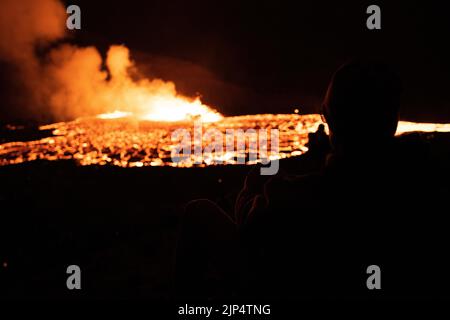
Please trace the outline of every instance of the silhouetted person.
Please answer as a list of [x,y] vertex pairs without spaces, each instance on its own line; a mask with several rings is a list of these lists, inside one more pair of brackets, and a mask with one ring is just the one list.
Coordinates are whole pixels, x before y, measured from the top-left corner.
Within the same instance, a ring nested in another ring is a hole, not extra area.
[[308,142],[306,146],[308,147],[308,152],[318,156],[321,157],[329,153],[331,148],[329,138],[325,131],[325,127],[324,124],[320,124],[316,132],[312,132],[308,134]]
[[[234,218],[230,218],[212,203],[199,201],[188,206],[185,218],[198,239],[181,236],[179,244],[191,246],[201,256],[224,252],[220,259],[215,258],[217,267],[226,266],[221,277],[235,279],[241,294],[250,296],[329,297],[354,297],[377,296],[384,297],[433,295],[443,291],[444,282],[432,276],[443,265],[444,237],[435,195],[433,174],[428,162],[427,144],[419,139],[408,137],[395,138],[400,104],[401,86],[399,79],[386,65],[370,62],[352,62],[340,68],[333,76],[323,103],[323,114],[329,127],[331,148],[324,170],[299,176],[282,174],[269,178],[260,176],[258,170],[253,170],[247,177],[243,189],[237,199]],[[380,266],[382,273],[382,291],[371,291],[366,287],[367,267],[374,264]],[[195,261],[185,264],[186,251],[181,250],[178,270],[203,272]],[[205,243],[208,248],[198,249],[196,243]],[[209,237],[207,233],[214,233],[214,237]]]

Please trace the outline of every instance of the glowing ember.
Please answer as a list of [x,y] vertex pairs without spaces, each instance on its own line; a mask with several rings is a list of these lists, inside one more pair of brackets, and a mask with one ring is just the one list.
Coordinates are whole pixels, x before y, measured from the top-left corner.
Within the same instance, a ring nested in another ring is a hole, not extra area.
[[[171,151],[177,143],[171,140],[172,132],[183,127],[193,133],[194,125],[192,121],[177,122],[140,120],[131,114],[119,111],[91,118],[82,118],[69,122],[63,122],[41,127],[40,130],[53,130],[54,136],[34,141],[24,142],[8,142],[0,145],[0,165],[14,164],[41,159],[46,160],[56,160],[73,159],[82,165],[112,165],[124,167],[163,166],[193,166],[184,164],[175,164],[171,158]],[[310,115],[282,114],[276,115],[267,114],[232,117],[225,117],[215,122],[203,122],[203,131],[214,128],[225,134],[225,129],[240,129],[244,130],[258,128],[270,130],[279,129],[279,154],[271,154],[270,158],[286,158],[300,155],[307,151],[308,133],[315,131],[321,122],[321,116],[314,114]],[[397,134],[413,131],[431,131],[450,132],[450,124],[430,124],[406,122],[400,122]],[[225,164],[237,164],[236,158],[241,155],[237,151],[224,153],[215,156],[203,155],[206,159],[200,166],[217,164],[218,160]],[[247,157],[250,152],[258,152],[251,149],[247,143],[245,152]],[[207,138],[203,137],[202,145],[205,146]],[[247,165],[255,163],[247,161]]]

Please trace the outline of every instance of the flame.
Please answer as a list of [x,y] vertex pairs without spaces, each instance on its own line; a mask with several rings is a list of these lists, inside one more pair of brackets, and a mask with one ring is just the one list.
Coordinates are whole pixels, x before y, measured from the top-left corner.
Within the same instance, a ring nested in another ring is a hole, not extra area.
[[190,120],[194,118],[200,118],[202,122],[206,123],[219,121],[223,118],[221,114],[204,105],[198,97],[191,101],[190,101],[183,97],[175,97],[165,96],[155,97],[149,98],[148,104],[143,104],[142,109],[148,109],[152,111],[146,112],[144,111],[137,114],[131,112],[121,111],[117,110],[113,112],[97,115],[97,118],[102,119],[117,119],[129,117],[135,117],[140,120],[159,121],[177,122],[186,120]]
[[204,122],[214,122],[222,119],[222,115],[210,107],[202,103],[200,97],[190,98],[177,93],[174,83],[165,81],[158,79],[144,79],[137,81],[133,80],[129,75],[129,71],[134,65],[129,56],[129,50],[124,46],[111,46],[107,54],[106,64],[110,75],[110,79],[106,86],[101,90],[95,92],[91,98],[100,103],[108,103],[108,108],[116,111],[103,113],[97,116],[102,119],[115,119],[132,116],[140,120],[163,121],[182,121],[197,118]]
[[104,120],[111,119],[118,119],[122,118],[129,117],[133,114],[129,112],[125,112],[116,110],[116,111],[110,113],[106,113],[98,115],[97,118],[102,119],[106,119]]

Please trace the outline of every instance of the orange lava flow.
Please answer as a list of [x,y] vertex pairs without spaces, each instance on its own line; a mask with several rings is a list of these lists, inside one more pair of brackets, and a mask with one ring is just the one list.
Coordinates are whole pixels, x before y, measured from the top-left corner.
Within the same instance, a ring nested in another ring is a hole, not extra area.
[[[170,137],[176,129],[185,128],[192,134],[194,129],[193,121],[155,121],[143,120],[125,112],[116,112],[89,118],[82,118],[69,122],[61,122],[41,127],[40,130],[52,130],[53,136],[33,141],[23,142],[8,142],[0,145],[0,165],[8,165],[37,160],[74,160],[81,165],[111,165],[123,167],[165,166],[193,166],[188,164],[178,164],[173,162],[171,158],[171,152],[176,144]],[[257,128],[270,130],[279,129],[279,149],[277,154],[271,157],[281,159],[300,155],[307,151],[308,133],[315,131],[321,122],[321,115],[314,114],[308,115],[286,114],[263,114],[232,117],[224,117],[214,122],[202,122],[203,131],[214,128],[223,133],[228,129],[240,129],[244,130]],[[450,124],[430,124],[406,122],[400,121],[397,134],[401,134],[412,131],[439,132],[450,132]],[[197,166],[216,165],[219,159],[224,164],[236,164],[237,152],[224,152]],[[246,153],[259,151],[250,149],[247,143]],[[202,142],[203,147],[207,143],[206,138]],[[245,164],[254,164],[249,161]]]

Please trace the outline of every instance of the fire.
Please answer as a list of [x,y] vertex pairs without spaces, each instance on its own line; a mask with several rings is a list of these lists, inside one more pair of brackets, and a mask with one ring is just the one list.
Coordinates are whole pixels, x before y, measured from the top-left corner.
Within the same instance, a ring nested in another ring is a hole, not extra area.
[[116,119],[130,117],[134,117],[140,120],[176,122],[200,118],[202,122],[214,122],[222,119],[222,115],[202,103],[198,97],[191,101],[183,97],[163,97],[165,96],[157,97],[148,97],[149,102],[146,106],[145,104],[140,108],[143,110],[147,109],[152,111],[146,112],[145,111],[135,114],[130,112],[120,111],[117,110],[113,112],[101,114],[97,116],[100,119]]
[[129,112],[125,112],[116,110],[116,111],[109,113],[101,114],[97,116],[100,119],[117,119],[127,117],[133,116],[131,115],[133,114]]
[[110,79],[103,84],[99,89],[91,94],[89,101],[92,105],[93,100],[97,106],[102,103],[105,107],[103,109],[112,109],[113,111],[100,114],[98,117],[102,119],[114,119],[132,116],[140,120],[161,121],[182,121],[194,118],[199,119],[204,122],[214,122],[222,119],[222,115],[210,107],[202,103],[199,97],[192,98],[186,97],[178,93],[173,82],[168,82],[158,79],[151,80],[146,78],[137,81],[132,79],[128,71],[133,69],[134,65],[129,56],[129,50],[124,46],[112,46],[107,53],[106,65],[109,72]]
[[182,121],[194,118],[207,122],[217,121],[223,118],[221,114],[202,102],[199,97],[187,97],[177,92],[174,83],[153,77],[144,77],[130,58],[129,49],[123,45],[114,45],[109,48],[105,61],[97,48],[93,46],[83,47],[70,44],[65,40],[68,35],[66,28],[66,9],[64,3],[58,0],[23,1],[1,0],[2,6],[0,24],[0,61],[12,64],[12,70],[17,70],[17,78],[12,79],[23,84],[18,101],[21,111],[31,119],[47,122],[47,117],[59,121],[101,114],[101,119],[114,119],[131,115],[140,120],[167,121]]

